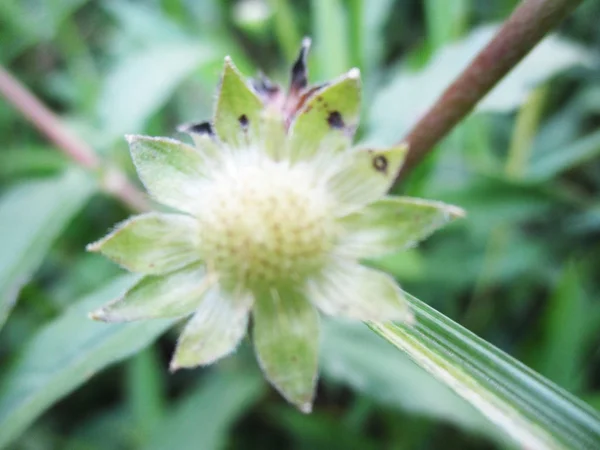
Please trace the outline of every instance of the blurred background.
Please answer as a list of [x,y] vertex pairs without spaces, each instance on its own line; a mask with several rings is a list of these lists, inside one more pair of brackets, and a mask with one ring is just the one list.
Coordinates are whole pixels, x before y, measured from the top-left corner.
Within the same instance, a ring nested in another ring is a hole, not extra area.
[[[102,174],[80,170],[2,98],[0,102],[0,305],[0,338],[0,434],[11,435],[10,449],[477,449],[507,448],[502,436],[474,409],[363,326],[326,321],[322,344],[321,379],[314,413],[305,416],[295,410],[262,381],[248,342],[236,354],[211,368],[168,373],[167,368],[177,333],[169,324],[95,325],[84,314],[125,282],[119,267],[83,249],[132,212],[99,187]],[[123,136],[126,132],[187,138],[174,131],[179,123],[209,118],[223,58],[228,53],[245,75],[254,76],[260,69],[284,85],[303,36],[313,37],[310,65],[312,83],[334,77],[354,66],[361,69],[364,85],[363,112],[358,141],[392,144],[402,136],[485,43],[518,2],[514,0],[145,0],[4,0],[0,2],[0,63],[24,84],[100,155],[107,167],[121,168],[138,184]],[[467,209],[468,217],[440,232],[419,247],[377,262],[395,275],[404,288],[600,410],[600,34],[600,1],[588,0],[546,40],[430,156],[397,185],[396,192],[451,202]]]

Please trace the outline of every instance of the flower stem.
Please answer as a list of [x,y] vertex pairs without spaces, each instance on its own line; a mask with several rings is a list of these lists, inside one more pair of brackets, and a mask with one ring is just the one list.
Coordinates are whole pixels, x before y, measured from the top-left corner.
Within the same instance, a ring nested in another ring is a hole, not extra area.
[[582,0],[524,0],[515,10],[496,35],[463,72],[447,89],[434,105],[418,122],[404,139],[410,145],[407,160],[398,177],[400,177],[422,160],[445,135],[469,113],[475,106],[548,32],[554,28],[580,4]]
[[114,168],[105,169],[100,159],[93,149],[75,134],[29,90],[0,65],[0,92],[7,100],[60,150],[71,159],[83,167],[99,173],[101,178],[101,187],[106,192],[113,195],[134,210],[148,210],[148,203],[143,193],[130,183],[125,174]]

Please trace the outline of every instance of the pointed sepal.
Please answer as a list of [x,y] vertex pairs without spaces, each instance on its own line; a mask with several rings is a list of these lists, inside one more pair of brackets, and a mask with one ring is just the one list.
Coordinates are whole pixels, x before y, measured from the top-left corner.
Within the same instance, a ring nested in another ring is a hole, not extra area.
[[233,148],[242,148],[250,146],[259,137],[260,127],[260,118],[263,107],[262,101],[235,66],[230,58],[226,56],[214,117],[214,125],[215,131],[221,141]]
[[400,251],[412,247],[441,227],[456,219],[464,217],[465,211],[458,207],[435,201],[408,197],[386,197],[370,204],[360,210],[341,219],[340,224],[344,230],[344,236],[340,244],[341,251],[345,257],[369,259]]
[[344,147],[349,147],[357,127],[360,113],[360,73],[358,69],[352,69],[347,74],[315,91],[306,101],[292,122],[289,131],[290,136],[289,149],[290,157],[293,161],[309,159],[319,151],[326,151],[321,144],[328,134],[338,135],[345,143]]
[[291,288],[276,288],[272,287],[256,294],[253,312],[253,342],[260,366],[266,377],[275,388],[290,402],[306,413],[311,412],[318,372],[319,320],[317,313],[312,304],[295,290]]
[[162,276],[147,276],[143,278],[121,297],[90,314],[91,319],[109,322],[125,322],[137,320],[167,317],[177,317],[191,314],[199,305],[203,295],[214,282],[212,278],[206,275],[204,267],[196,265]]
[[115,230],[102,239],[87,246],[87,250],[101,253],[113,261],[130,271],[144,274],[159,275],[177,270],[200,260],[201,256],[198,246],[200,235],[198,222],[191,217],[177,214],[148,213],[132,217],[116,226]]
[[129,144],[131,155],[139,176],[150,195],[160,203],[193,214],[197,210],[198,200],[201,196],[202,182],[206,175],[206,166],[203,157],[197,150],[190,146],[174,139],[133,135],[127,135],[126,138]]
[[249,294],[241,295],[231,294],[216,286],[207,293],[196,311],[185,327],[178,341],[177,347],[170,366],[171,372],[181,368],[190,368],[198,366],[211,364],[234,351],[246,333],[249,311],[253,299]]
[[344,167],[328,181],[328,186],[335,196],[339,205],[339,214],[343,214],[360,208],[384,196],[391,187],[404,160],[408,149],[405,144],[386,149],[359,149],[348,152],[347,158],[342,163]]
[[406,323],[412,323],[414,318],[404,294],[392,277],[385,273],[365,267],[355,262],[342,260],[333,260],[323,271],[322,275],[309,283],[308,295],[312,302],[327,315],[346,317],[352,319],[366,321],[398,321]]

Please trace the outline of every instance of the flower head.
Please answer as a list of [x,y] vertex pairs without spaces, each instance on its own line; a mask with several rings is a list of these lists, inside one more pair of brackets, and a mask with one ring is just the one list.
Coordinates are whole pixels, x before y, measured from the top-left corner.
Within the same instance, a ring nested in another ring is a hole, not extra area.
[[306,40],[292,71],[288,95],[264,77],[247,82],[227,57],[212,122],[182,126],[194,141],[194,147],[169,138],[126,136],[141,181],[154,199],[178,212],[174,213],[153,212],[132,217],[88,249],[102,253],[129,270],[145,276],[123,296],[90,315],[96,320],[125,321],[164,317],[191,316],[180,337],[171,364],[172,369],[210,364],[232,352],[246,333],[248,322],[252,316],[252,338],[259,363],[268,380],[290,401],[306,412],[311,410],[318,370],[319,320],[317,312],[364,321],[414,321],[402,291],[391,276],[363,265],[363,261],[408,248],[452,219],[463,215],[459,208],[416,198],[385,196],[405,158],[406,146],[381,149],[351,147],[360,111],[360,75],[357,69],[320,86],[308,86],[305,60],[309,44]]

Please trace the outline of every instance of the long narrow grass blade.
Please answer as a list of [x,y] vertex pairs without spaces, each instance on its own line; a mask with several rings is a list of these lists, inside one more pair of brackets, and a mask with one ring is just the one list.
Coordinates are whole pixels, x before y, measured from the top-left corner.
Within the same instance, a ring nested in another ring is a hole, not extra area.
[[413,326],[377,323],[368,324],[372,329],[395,346],[408,354],[415,362],[447,385],[477,408],[522,448],[533,449],[600,449],[600,417],[591,407],[538,374],[510,356],[493,346],[414,297],[406,295],[417,317],[417,323]]

